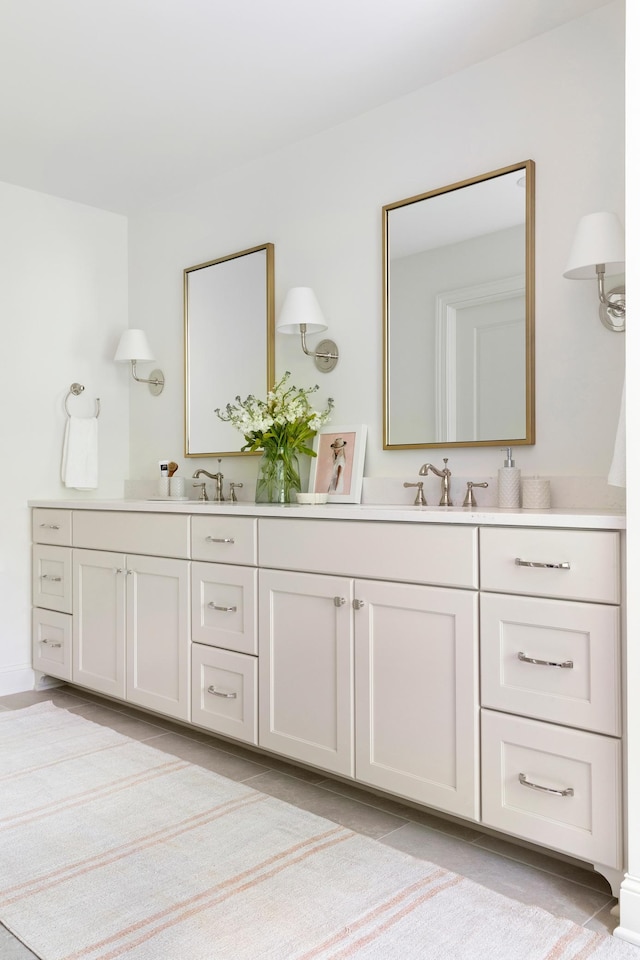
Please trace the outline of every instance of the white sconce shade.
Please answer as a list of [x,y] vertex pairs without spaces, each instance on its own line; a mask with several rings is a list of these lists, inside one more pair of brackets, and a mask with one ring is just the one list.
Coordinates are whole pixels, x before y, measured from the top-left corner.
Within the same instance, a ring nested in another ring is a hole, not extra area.
[[616,275],[625,271],[624,233],[620,221],[615,213],[601,212],[587,215],[579,220],[564,277],[570,279],[595,279],[595,265],[603,264],[607,273]]
[[123,333],[120,339],[114,360],[118,362],[126,362],[134,360],[146,362],[153,362],[155,358],[152,352],[146,335],[144,331],[140,329],[127,329]]
[[625,292],[624,287],[616,287],[606,293],[604,287],[605,272],[613,275],[623,273],[625,266],[624,233],[620,220],[614,212],[599,212],[583,216],[578,224],[566,269],[563,276],[569,279],[596,279],[598,283],[598,292],[600,304],[600,318],[605,327],[614,332],[623,332],[625,328],[626,311]]
[[120,362],[130,362],[133,379],[139,382],[148,384],[150,392],[156,396],[160,394],[164,388],[165,381],[162,371],[158,369],[152,371],[150,379],[138,378],[136,366],[137,362],[153,362],[155,358],[151,349],[145,332],[140,329],[127,329],[122,333],[113,361]]
[[323,372],[328,372],[334,369],[338,361],[339,355],[337,346],[333,340],[324,340],[319,343],[317,351],[311,351],[307,348],[306,339],[307,333],[317,333],[327,329],[327,324],[314,291],[308,287],[294,287],[289,290],[276,323],[277,332],[288,335],[300,335],[303,353],[314,358],[317,368]]
[[281,311],[277,321],[277,329],[279,333],[299,335],[301,324],[306,324],[306,333],[316,333],[326,330],[327,326],[318,301],[314,291],[308,287],[296,287],[290,289],[287,294]]

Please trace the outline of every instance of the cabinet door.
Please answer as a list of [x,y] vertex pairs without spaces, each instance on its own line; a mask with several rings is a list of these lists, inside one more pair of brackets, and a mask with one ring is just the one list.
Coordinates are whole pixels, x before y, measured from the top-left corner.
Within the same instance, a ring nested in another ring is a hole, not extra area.
[[125,557],[120,554],[98,551],[73,549],[73,638],[72,681],[83,686],[123,700],[125,693],[124,665],[125,661]]
[[126,696],[128,701],[169,716],[185,720],[190,720],[189,635],[189,565],[187,561],[134,555],[127,557],[127,673]]
[[353,776],[353,650],[352,613],[353,581],[344,578],[277,571],[259,571],[259,744],[265,748],[315,766],[348,776]]
[[355,644],[356,668],[356,779],[455,814],[479,819],[477,596],[475,592],[368,581],[356,581]]

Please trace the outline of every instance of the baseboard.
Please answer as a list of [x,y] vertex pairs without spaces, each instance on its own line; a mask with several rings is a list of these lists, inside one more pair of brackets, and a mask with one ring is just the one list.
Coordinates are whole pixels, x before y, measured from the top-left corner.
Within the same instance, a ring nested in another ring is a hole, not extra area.
[[4,696],[33,690],[35,685],[35,677],[33,669],[29,666],[25,666],[4,668],[0,669],[0,696]]
[[620,925],[614,930],[614,936],[640,947],[640,878],[633,877],[627,874],[621,885],[620,894]]

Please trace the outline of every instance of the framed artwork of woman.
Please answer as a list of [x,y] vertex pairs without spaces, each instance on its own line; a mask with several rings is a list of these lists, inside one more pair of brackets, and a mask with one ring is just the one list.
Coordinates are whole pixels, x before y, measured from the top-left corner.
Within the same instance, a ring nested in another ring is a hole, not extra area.
[[313,447],[317,457],[312,460],[309,490],[314,493],[328,493],[329,502],[359,503],[361,498],[366,436],[366,425],[338,426],[331,425],[321,429],[314,439]]

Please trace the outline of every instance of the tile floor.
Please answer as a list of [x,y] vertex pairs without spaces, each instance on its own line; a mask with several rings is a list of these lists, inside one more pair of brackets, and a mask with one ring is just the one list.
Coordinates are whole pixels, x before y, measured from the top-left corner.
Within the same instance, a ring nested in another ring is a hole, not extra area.
[[[604,878],[577,862],[567,862],[483,833],[466,824],[442,819],[394,800],[376,796],[354,786],[325,777],[321,772],[306,770],[272,757],[264,756],[214,737],[105,699],[79,689],[65,686],[41,692],[20,693],[0,698],[0,710],[12,710],[47,700],[166,752],[175,755],[336,822],[390,846],[438,864],[523,903],[533,904],[599,932],[611,932],[618,921],[609,913],[615,902]],[[0,960],[33,960],[34,956],[0,924]]]

